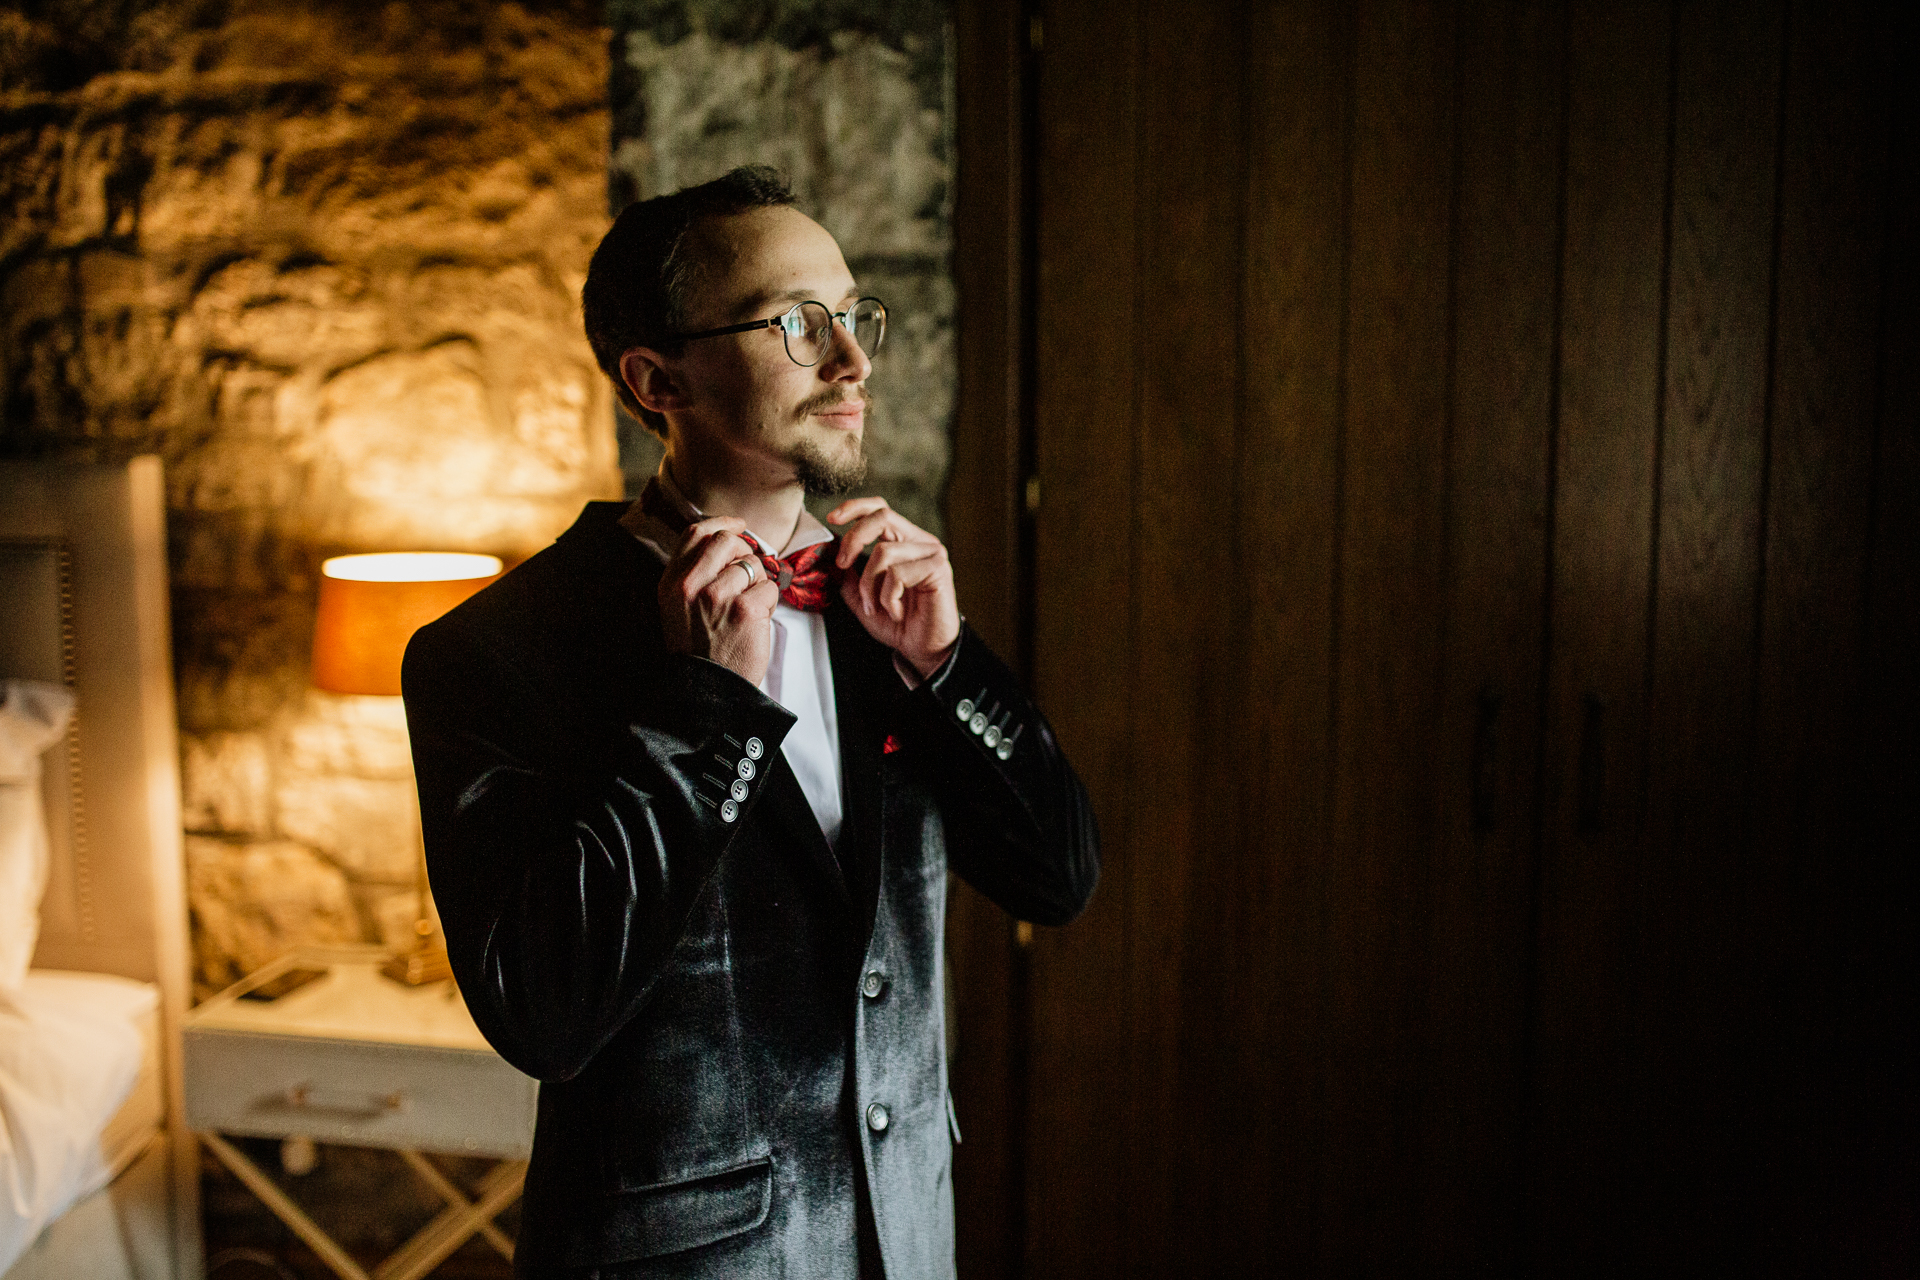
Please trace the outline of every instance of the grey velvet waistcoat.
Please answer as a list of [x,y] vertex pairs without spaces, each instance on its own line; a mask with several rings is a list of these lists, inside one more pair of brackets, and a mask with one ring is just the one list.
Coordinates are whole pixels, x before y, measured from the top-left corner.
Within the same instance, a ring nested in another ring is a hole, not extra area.
[[403,677],[431,876],[458,982],[478,1025],[504,1058],[543,1082],[515,1267],[520,1276],[854,1277],[865,1204],[887,1277],[952,1277],[951,1141],[957,1135],[945,1069],[941,958],[948,868],[1022,919],[1061,924],[1084,908],[1098,875],[1097,835],[1083,789],[1019,684],[969,630],[936,676],[909,693],[884,649],[837,600],[828,611],[846,818],[837,851],[829,848],[779,749],[793,716],[726,668],[663,650],[655,594],[661,566],[617,525],[620,504],[593,504],[557,543],[415,636]]

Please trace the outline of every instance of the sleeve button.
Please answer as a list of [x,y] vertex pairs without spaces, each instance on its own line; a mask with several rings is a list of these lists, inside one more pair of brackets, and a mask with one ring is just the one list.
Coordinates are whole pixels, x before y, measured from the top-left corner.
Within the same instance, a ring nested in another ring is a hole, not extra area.
[[755,776],[756,768],[752,759],[743,759],[738,762],[737,771],[739,778],[746,780],[750,780]]
[[734,801],[730,799],[722,803],[720,810],[720,815],[723,822],[732,823],[736,821],[739,815],[739,805]]
[[963,721],[969,721],[975,712],[975,705],[972,700],[962,698],[955,708],[957,718]]
[[1013,752],[1013,741],[1004,739],[995,750],[996,757],[1003,762],[1009,760]]
[[997,748],[1002,736],[999,727],[990,725],[984,731],[982,736],[985,744],[988,748]]
[[987,726],[987,716],[981,712],[976,712],[969,721],[969,730],[976,735],[982,735]]
[[735,779],[730,788],[730,794],[732,799],[737,802],[744,803],[749,797],[749,788],[745,780]]
[[761,758],[764,752],[764,745],[758,737],[749,737],[744,745],[744,751],[749,760],[757,760]]

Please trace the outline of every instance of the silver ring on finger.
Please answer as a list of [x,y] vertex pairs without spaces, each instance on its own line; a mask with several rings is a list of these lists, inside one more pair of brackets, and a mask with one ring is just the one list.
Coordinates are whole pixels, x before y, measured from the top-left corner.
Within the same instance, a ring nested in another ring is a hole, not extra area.
[[743,557],[733,562],[736,567],[742,568],[746,575],[745,589],[750,589],[758,582],[757,563],[752,557]]

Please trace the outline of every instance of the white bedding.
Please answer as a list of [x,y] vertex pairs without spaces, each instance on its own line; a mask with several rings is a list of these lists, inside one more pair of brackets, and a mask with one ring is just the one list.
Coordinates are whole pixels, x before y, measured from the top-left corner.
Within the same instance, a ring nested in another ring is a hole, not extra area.
[[159,999],[152,985],[114,976],[33,970],[17,992],[0,992],[0,1179],[0,1274],[6,1271],[48,1223],[106,1183],[113,1169],[102,1137],[141,1077],[147,1053],[141,1027],[150,1024]]

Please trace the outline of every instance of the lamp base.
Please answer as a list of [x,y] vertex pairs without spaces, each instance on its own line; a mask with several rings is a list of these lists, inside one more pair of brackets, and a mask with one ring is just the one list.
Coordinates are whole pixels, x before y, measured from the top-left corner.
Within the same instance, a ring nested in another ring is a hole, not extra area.
[[394,954],[380,970],[388,978],[405,985],[416,986],[445,980],[452,977],[449,958],[445,948],[430,946],[421,946],[410,951]]

